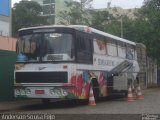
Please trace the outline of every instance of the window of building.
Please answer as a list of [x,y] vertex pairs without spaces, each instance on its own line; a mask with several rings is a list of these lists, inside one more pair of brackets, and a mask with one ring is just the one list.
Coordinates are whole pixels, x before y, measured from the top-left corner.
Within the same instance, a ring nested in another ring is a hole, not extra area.
[[43,0],[43,4],[46,4],[55,3],[55,0]]

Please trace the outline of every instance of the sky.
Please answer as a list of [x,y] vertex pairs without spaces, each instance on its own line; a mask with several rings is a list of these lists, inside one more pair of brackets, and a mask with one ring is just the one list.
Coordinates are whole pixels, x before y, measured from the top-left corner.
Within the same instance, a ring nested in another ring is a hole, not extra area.
[[[111,2],[111,7],[120,7],[125,9],[134,8],[140,8],[142,5],[144,0],[93,0],[94,2],[93,3],[93,7],[97,9],[100,8],[106,8],[107,7],[107,3],[110,2]],[[21,1],[22,0],[12,0],[12,7],[14,3]]]

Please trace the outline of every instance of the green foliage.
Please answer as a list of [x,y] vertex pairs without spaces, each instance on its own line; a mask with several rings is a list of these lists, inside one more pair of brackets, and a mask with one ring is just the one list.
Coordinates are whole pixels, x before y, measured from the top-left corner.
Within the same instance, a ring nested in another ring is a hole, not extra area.
[[159,45],[160,39],[160,5],[160,1],[158,0],[146,0],[142,8],[140,9],[139,10],[137,14],[137,18],[133,20],[128,20],[128,24],[126,20],[125,19],[125,23],[124,27],[125,31],[124,30],[125,36],[126,38],[132,40],[136,42],[140,42],[145,44],[147,48],[147,50],[148,56],[149,56],[157,60],[158,63],[160,63],[160,48],[159,50],[160,44]]
[[30,27],[34,26],[47,24],[46,17],[44,17],[40,16],[41,8],[41,7],[37,2],[29,1],[21,1],[18,3],[14,4],[14,7],[12,9],[12,29],[13,33],[12,33],[15,38],[17,35],[18,28],[19,29],[23,27]]
[[[160,21],[160,4],[159,0],[146,0],[142,8],[138,10],[139,11],[135,14],[136,16],[136,18],[134,19],[130,19],[126,16],[123,16],[123,26],[124,38],[137,42],[139,42],[145,44],[147,48],[147,52],[148,56],[152,57],[153,59],[157,60],[157,63],[160,63],[160,48],[159,50],[160,44]],[[115,23],[112,27],[112,31],[115,25]],[[112,33],[116,35],[116,32],[115,31]],[[117,28],[118,30],[118,27]]]
[[70,9],[69,11],[61,11],[59,14],[60,20],[60,24],[67,24],[71,23],[74,24],[78,24],[78,23],[82,24],[82,19],[83,15],[81,10],[81,6],[79,2],[73,1],[75,2],[66,2],[67,7],[71,8]]
[[107,31],[109,30],[109,26],[108,26],[111,20],[112,21],[114,18],[111,14],[110,15],[108,11],[92,11],[91,14],[92,18],[91,16],[91,27],[104,31],[108,32]]
[[59,21],[58,25],[59,24],[77,24],[86,25],[90,25],[90,9],[92,8],[91,6],[91,2],[94,0],[82,0],[79,2],[75,1],[71,2],[67,2],[66,0],[66,6],[70,9],[68,10],[62,11],[58,13]]

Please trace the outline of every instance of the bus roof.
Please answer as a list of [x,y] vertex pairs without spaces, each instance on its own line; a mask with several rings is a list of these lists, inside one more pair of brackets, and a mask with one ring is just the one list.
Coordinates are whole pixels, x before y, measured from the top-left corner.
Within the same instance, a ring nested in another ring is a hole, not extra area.
[[84,31],[88,29],[90,29],[90,32],[96,33],[102,35],[113,39],[119,41],[127,43],[132,45],[136,45],[136,43],[125,39],[123,38],[118,37],[108,33],[95,29],[87,26],[79,25],[70,25],[70,27],[72,27],[76,29],[81,28],[85,29],[84,30]]
[[127,43],[132,45],[136,45],[136,43],[123,38],[118,37],[108,33],[95,29],[88,26],[82,25],[50,25],[48,26],[43,26],[31,27],[19,29],[18,31],[26,30],[33,29],[46,28],[61,27],[65,28],[63,27],[68,28],[73,28],[77,30],[85,31],[86,32],[86,30],[90,30],[88,31],[87,32],[91,32],[96,33],[102,35],[106,37],[108,37],[115,40]]

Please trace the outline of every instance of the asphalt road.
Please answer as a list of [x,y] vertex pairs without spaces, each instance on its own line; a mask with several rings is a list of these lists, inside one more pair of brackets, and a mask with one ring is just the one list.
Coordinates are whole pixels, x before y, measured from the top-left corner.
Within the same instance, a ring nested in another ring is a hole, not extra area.
[[[148,114],[154,115],[156,114],[160,114],[160,89],[150,89],[152,90],[148,90],[143,94],[144,98],[143,100],[137,100],[132,102],[128,102],[127,103],[126,98],[114,99],[104,99],[99,101],[96,106],[90,106],[85,103],[87,102],[71,101],[63,102],[59,102],[53,103],[49,105],[44,105],[39,103],[37,104],[21,106],[17,109],[10,111],[10,113],[15,113],[19,112],[21,114],[50,114],[55,115],[55,119],[59,120],[64,119],[64,120],[68,118],[68,119],[72,120],[77,119],[84,120],[90,118],[93,120],[99,120],[102,118],[114,119],[119,120],[123,119],[124,117],[127,119],[142,119],[142,116]],[[160,120],[160,116],[159,116],[154,120]]]

